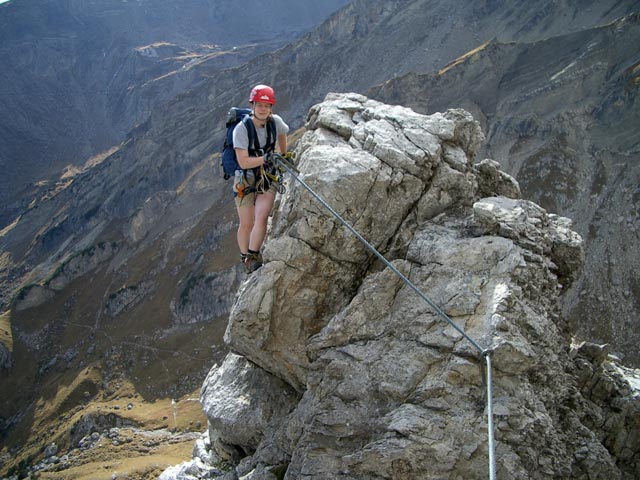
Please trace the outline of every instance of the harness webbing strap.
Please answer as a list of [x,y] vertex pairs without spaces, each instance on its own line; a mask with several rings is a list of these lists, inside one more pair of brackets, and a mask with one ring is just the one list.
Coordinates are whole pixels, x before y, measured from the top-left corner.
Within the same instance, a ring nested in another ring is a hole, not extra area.
[[488,443],[489,443],[489,476],[490,480],[495,480],[495,455],[494,436],[491,377],[491,363],[490,359],[492,350],[483,348],[460,327],[415,285],[390,262],[353,227],[347,222],[298,175],[300,172],[293,167],[288,161],[279,154],[274,154],[275,160],[318,201],[323,206],[362,243],[422,299],[442,318],[456,330],[480,352],[481,356],[485,357],[487,366],[487,372],[486,376],[487,386]]
[[[275,122],[271,117],[266,123],[266,143],[264,147],[261,147],[255,126],[249,114],[242,117],[242,122],[245,127],[248,137],[248,151],[250,156],[260,156],[266,153],[272,152],[275,148],[276,140],[276,129]],[[268,178],[265,178],[265,173],[263,167],[256,167],[252,169],[256,183],[253,190],[245,192],[247,193],[256,192],[263,193],[269,188],[270,182]]]
[[276,142],[275,127],[275,123],[273,119],[268,120],[266,123],[266,129],[267,135],[265,147],[263,149],[260,144],[255,126],[249,115],[243,117],[242,122],[247,132],[249,142],[248,143],[248,151],[251,156],[257,156],[258,152],[262,151],[267,152],[273,151]]

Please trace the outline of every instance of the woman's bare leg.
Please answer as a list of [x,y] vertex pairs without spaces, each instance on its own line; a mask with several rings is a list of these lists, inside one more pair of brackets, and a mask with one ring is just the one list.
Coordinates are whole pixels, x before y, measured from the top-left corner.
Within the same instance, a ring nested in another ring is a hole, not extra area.
[[244,254],[248,253],[252,231],[254,228],[254,223],[255,207],[252,205],[243,206],[237,207],[237,209],[239,220],[239,225],[237,233],[237,240],[240,252]]
[[266,235],[268,219],[274,204],[275,198],[275,192],[269,191],[258,195],[255,204],[254,222],[249,241],[248,248],[256,252],[260,251]]

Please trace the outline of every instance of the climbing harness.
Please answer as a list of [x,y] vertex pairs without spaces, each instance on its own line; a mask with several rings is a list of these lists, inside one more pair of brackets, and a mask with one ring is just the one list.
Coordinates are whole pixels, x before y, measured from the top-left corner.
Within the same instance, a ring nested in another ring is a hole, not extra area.
[[358,232],[345,220],[300,177],[300,172],[292,162],[292,155],[286,156],[274,154],[275,161],[297,181],[323,206],[363,244],[436,312],[442,318],[457,331],[479,351],[481,356],[485,358],[487,371],[486,375],[487,389],[488,442],[489,450],[489,480],[495,480],[495,452],[492,396],[491,349],[484,349],[459,326],[415,285]]
[[283,176],[284,170],[277,166],[269,170],[265,169],[264,166],[257,167],[258,173],[256,174],[253,169],[243,170],[236,170],[234,178],[233,190],[238,198],[242,198],[247,194],[256,192],[262,194],[272,188],[279,194],[283,194],[287,191],[283,181]]
[[283,173],[286,171],[278,164],[266,169],[264,164],[259,167],[259,172],[256,183],[255,190],[260,193],[264,193],[272,186],[276,192],[283,195],[286,191],[286,188],[283,183]]
[[247,181],[244,174],[244,170],[239,169],[235,171],[233,189],[236,194],[239,198],[243,198],[245,194],[250,192],[244,190],[248,190],[248,186]]

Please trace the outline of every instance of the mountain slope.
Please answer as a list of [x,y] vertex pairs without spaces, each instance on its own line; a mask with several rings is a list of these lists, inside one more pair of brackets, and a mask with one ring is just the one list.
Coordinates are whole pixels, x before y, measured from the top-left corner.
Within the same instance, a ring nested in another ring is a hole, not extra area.
[[178,3],[172,0],[139,0],[134,2],[76,0],[65,2],[41,2],[19,1],[0,5],[0,125],[0,167],[5,173],[0,181],[0,225],[6,224],[17,211],[27,205],[35,183],[58,175],[66,165],[81,165],[92,156],[120,143],[132,128],[146,119],[150,110],[223,68],[241,64],[261,53],[274,49],[311,28],[347,0],[334,0],[325,2],[273,0],[266,4],[255,1],[239,3],[216,0],[191,0]]
[[534,41],[610,22],[638,9],[636,1],[601,2],[590,0],[585,2],[569,1],[565,2],[545,1],[532,3],[524,0],[505,0],[478,2],[463,0],[448,2],[429,0],[398,0],[385,2],[366,0],[356,0],[335,14],[330,20],[297,42],[279,51],[277,56],[264,56],[249,64],[248,68],[265,72],[273,72],[272,83],[282,87],[286,102],[285,108],[290,117],[301,123],[309,105],[321,101],[326,91],[362,91],[385,80],[410,72],[429,73],[438,70],[450,61],[489,40],[496,38],[502,41]]

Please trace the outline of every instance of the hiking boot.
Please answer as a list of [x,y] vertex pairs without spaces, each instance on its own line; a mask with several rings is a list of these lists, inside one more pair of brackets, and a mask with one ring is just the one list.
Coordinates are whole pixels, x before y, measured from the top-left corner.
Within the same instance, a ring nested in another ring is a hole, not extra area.
[[243,256],[243,265],[247,274],[249,274],[260,268],[263,264],[263,261],[261,253],[249,253]]
[[246,265],[247,257],[250,255],[248,254],[242,253],[240,254],[241,258],[241,263],[246,273],[250,273],[247,270],[247,263]]

